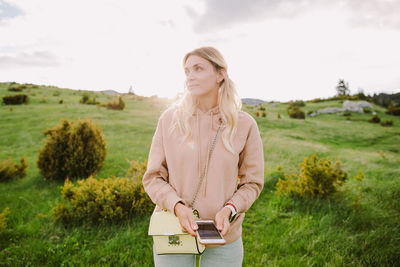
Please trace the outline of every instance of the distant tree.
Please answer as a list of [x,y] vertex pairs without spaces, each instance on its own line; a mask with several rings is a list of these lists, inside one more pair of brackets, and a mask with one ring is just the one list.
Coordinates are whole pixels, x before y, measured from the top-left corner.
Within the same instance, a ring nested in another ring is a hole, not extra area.
[[359,100],[367,100],[368,98],[365,94],[363,89],[362,88],[358,88],[358,93],[356,95]]
[[338,85],[336,87],[337,94],[340,96],[345,96],[350,94],[349,85],[348,83],[343,80],[345,79],[339,79]]
[[128,92],[128,94],[133,95],[135,95],[134,91],[133,93],[133,88],[131,85]]

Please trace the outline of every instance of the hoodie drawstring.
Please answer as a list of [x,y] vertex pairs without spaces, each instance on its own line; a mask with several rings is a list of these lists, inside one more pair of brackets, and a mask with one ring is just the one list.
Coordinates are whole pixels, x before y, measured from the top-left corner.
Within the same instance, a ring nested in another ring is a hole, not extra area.
[[214,110],[209,111],[206,115],[208,115],[205,117],[209,117],[210,114],[211,116],[211,122],[209,122],[209,125],[208,136],[206,137],[207,141],[207,147],[206,160],[204,163],[204,171],[201,167],[201,160],[202,156],[201,151],[201,138],[202,140],[200,128],[199,114],[200,112],[197,108],[196,113],[197,135],[197,139],[198,161],[198,177],[200,177],[202,169],[205,173],[205,174],[203,178],[204,185],[203,196],[206,196],[207,190],[207,176],[209,164],[208,155],[211,145],[212,140],[209,139],[213,136],[209,134],[213,132],[214,126],[214,115],[216,114]]

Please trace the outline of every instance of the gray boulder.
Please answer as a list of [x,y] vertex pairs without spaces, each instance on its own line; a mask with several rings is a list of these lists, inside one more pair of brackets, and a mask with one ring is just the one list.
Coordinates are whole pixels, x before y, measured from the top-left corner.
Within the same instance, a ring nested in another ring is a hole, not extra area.
[[371,104],[365,101],[354,102],[347,100],[343,103],[343,109],[347,111],[353,112],[364,113],[363,108],[368,108],[372,109],[373,108]]
[[328,108],[321,109],[317,111],[318,116],[320,114],[332,114],[340,112],[344,111],[343,110],[343,108],[339,108],[327,107]]

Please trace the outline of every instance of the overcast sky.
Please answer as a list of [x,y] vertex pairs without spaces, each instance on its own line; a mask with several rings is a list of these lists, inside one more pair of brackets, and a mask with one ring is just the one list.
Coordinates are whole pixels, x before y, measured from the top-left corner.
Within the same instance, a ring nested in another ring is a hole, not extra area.
[[339,78],[349,82],[351,94],[363,89],[365,93],[383,92],[392,93],[400,92],[400,0],[349,0],[345,1],[325,0],[204,0],[200,1],[174,0],[152,0],[144,1],[122,0],[0,0],[0,82],[11,81],[51,85],[75,89],[96,90],[111,89],[126,93],[131,85],[136,94],[148,96],[155,95],[171,97],[182,91],[185,79],[181,61],[185,53],[201,46],[213,46],[221,51],[228,63],[228,74],[237,85],[239,96],[281,101],[333,96]]

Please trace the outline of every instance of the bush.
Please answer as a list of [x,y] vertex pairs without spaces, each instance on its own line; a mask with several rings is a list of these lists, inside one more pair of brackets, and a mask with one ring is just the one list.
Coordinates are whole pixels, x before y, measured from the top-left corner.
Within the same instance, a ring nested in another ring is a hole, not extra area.
[[65,224],[85,222],[95,224],[99,223],[118,222],[138,216],[153,212],[154,205],[144,190],[143,185],[128,178],[121,178],[115,177],[97,180],[91,177],[87,179],[79,180],[75,185],[67,179],[62,188],[62,195],[63,201],[55,206],[52,211],[55,216],[56,220]]
[[63,99],[61,99],[60,101],[59,99],[59,104],[63,104]]
[[378,115],[374,115],[369,121],[369,122],[374,123],[379,123],[380,121],[380,117],[379,119]]
[[86,178],[100,169],[103,165],[106,154],[106,144],[101,129],[96,126],[92,125],[91,121],[80,121],[76,127],[73,122],[64,119],[61,124],[51,129],[47,129],[44,134],[47,138],[44,146],[40,151],[37,163],[41,173],[44,177],[53,180],[65,180],[67,177],[72,178]]
[[291,106],[304,107],[306,105],[304,101],[300,100],[295,100],[297,101],[290,101],[289,104]]
[[267,115],[265,111],[262,112],[262,117],[266,117]]
[[81,100],[80,98],[80,103],[83,104],[95,105],[100,104],[100,102],[96,100],[96,97],[90,98],[89,94],[88,93],[84,93],[82,96]]
[[4,160],[0,160],[0,182],[7,182],[14,179],[19,178],[26,176],[26,170],[28,166],[25,157],[22,157],[20,161],[21,165],[19,165],[12,159]]
[[10,212],[9,213],[9,209],[7,206],[0,214],[0,235],[6,230],[7,226],[7,218],[8,220],[7,216],[8,216]]
[[277,115],[277,119],[281,119],[281,116],[279,112]]
[[147,160],[146,160],[143,162],[136,160],[131,161],[127,160],[130,164],[130,166],[126,175],[127,178],[131,179],[135,182],[141,182],[142,179],[147,168]]
[[372,110],[370,108],[366,107],[364,107],[363,110],[363,112],[367,114],[371,114],[372,112]]
[[8,91],[20,92],[27,88],[27,86],[23,84],[22,85],[15,83],[13,84],[12,84],[9,86]]
[[346,110],[346,111],[343,112],[343,116],[346,116],[347,117],[351,116],[351,112]]
[[393,121],[391,120],[385,120],[380,122],[381,126],[387,127],[392,126],[393,126]]
[[265,107],[261,106],[257,109],[261,111],[265,111],[266,110]]
[[285,174],[285,180],[279,179],[277,185],[277,193],[286,195],[303,197],[314,198],[320,197],[321,198],[328,196],[337,191],[338,187],[342,185],[347,179],[348,173],[342,170],[339,162],[336,162],[333,167],[328,157],[325,161],[323,158],[318,160],[315,154],[310,157],[305,157],[303,162],[301,163],[299,172],[294,174],[289,175]]
[[257,116],[255,117],[259,117],[260,115],[259,111],[256,111],[255,115]]
[[104,106],[109,109],[118,110],[123,110],[125,107],[125,103],[122,98],[123,97],[119,96],[118,101],[119,102],[113,101],[112,101],[102,105],[103,106]]
[[299,108],[301,107],[295,106],[289,106],[287,110],[288,114],[291,118],[301,119],[305,119],[305,113]]
[[400,107],[397,107],[389,106],[387,112],[386,110],[386,114],[398,116],[400,116]]
[[7,105],[13,105],[24,104],[28,104],[29,100],[28,96],[24,94],[15,94],[17,95],[7,96],[3,97],[3,103]]

